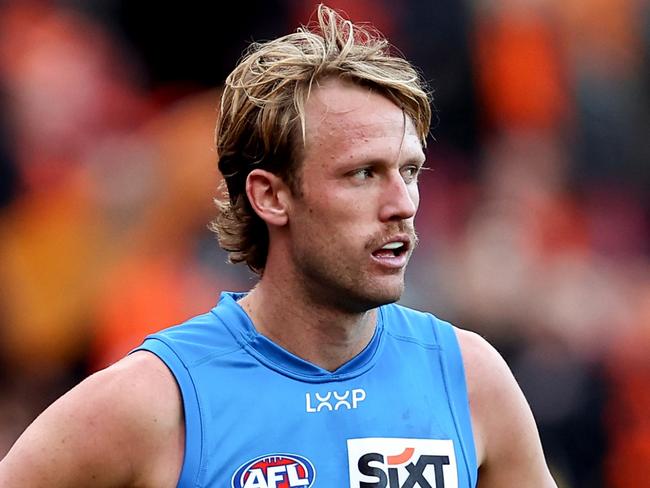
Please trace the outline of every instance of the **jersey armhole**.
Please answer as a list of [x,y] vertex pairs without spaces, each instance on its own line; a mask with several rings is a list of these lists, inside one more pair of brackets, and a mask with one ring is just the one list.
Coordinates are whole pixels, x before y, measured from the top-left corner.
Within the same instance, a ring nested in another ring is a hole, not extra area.
[[193,380],[186,366],[174,351],[163,341],[155,337],[149,337],[137,348],[131,351],[130,354],[137,351],[147,351],[157,356],[167,367],[175,379],[180,391],[183,403],[185,431],[185,441],[183,462],[177,486],[181,488],[195,487],[200,472],[202,452],[203,452],[202,418],[196,390]]
[[476,486],[478,469],[473,431],[471,423],[471,417],[463,359],[454,327],[450,324],[433,318],[435,332],[442,351],[443,371],[448,380],[446,386],[455,425],[458,432],[462,439],[461,446],[465,459],[472,488]]

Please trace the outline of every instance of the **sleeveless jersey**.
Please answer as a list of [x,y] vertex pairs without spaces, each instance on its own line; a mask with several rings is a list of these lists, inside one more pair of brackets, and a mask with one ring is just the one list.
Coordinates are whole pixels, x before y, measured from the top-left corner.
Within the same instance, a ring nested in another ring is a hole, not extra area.
[[223,292],[217,306],[208,313],[147,337],[138,350],[147,350],[158,356],[174,374],[183,398],[186,431],[185,454],[178,486],[182,488],[198,487],[231,488],[414,488],[474,488],[477,480],[477,468],[462,359],[453,326],[431,315],[393,304],[378,308],[376,332],[366,349],[333,373],[299,358],[257,333],[247,314],[235,301],[244,295]]

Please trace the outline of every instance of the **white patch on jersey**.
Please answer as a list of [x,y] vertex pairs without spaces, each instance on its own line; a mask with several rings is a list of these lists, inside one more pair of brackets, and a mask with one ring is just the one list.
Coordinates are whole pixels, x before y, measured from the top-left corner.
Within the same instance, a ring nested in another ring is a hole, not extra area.
[[360,488],[362,481],[366,487],[379,488],[401,488],[407,486],[426,488],[458,488],[457,464],[452,440],[393,438],[361,438],[347,440],[350,488]]

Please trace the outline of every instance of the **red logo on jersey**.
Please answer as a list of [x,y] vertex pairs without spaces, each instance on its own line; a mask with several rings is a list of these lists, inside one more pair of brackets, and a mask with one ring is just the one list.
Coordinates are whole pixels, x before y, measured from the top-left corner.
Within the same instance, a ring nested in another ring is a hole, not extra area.
[[312,486],[315,479],[315,469],[312,463],[304,457],[291,454],[271,454],[258,457],[243,464],[235,473],[232,478],[232,488],[308,488]]

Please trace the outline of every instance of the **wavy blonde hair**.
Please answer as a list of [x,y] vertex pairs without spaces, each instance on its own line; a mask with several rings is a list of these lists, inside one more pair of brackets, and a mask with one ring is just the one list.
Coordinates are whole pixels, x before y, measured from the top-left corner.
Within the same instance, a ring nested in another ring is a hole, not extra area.
[[417,70],[401,56],[392,53],[394,47],[372,27],[356,25],[322,3],[317,10],[317,22],[307,27],[303,26],[294,33],[266,42],[252,44],[226,80],[221,102],[220,118],[216,134],[216,144],[219,157],[218,165],[225,182],[225,199],[216,201],[220,213],[210,226],[216,233],[221,247],[228,252],[232,263],[245,262],[255,273],[262,274],[266,263],[269,241],[267,225],[253,210],[246,195],[245,186],[248,173],[255,168],[262,168],[280,176],[288,183],[294,194],[299,194],[299,170],[305,134],[305,103],[314,82],[331,76],[369,87],[390,99],[413,120],[421,143],[425,147],[431,119],[430,97],[424,81]]

